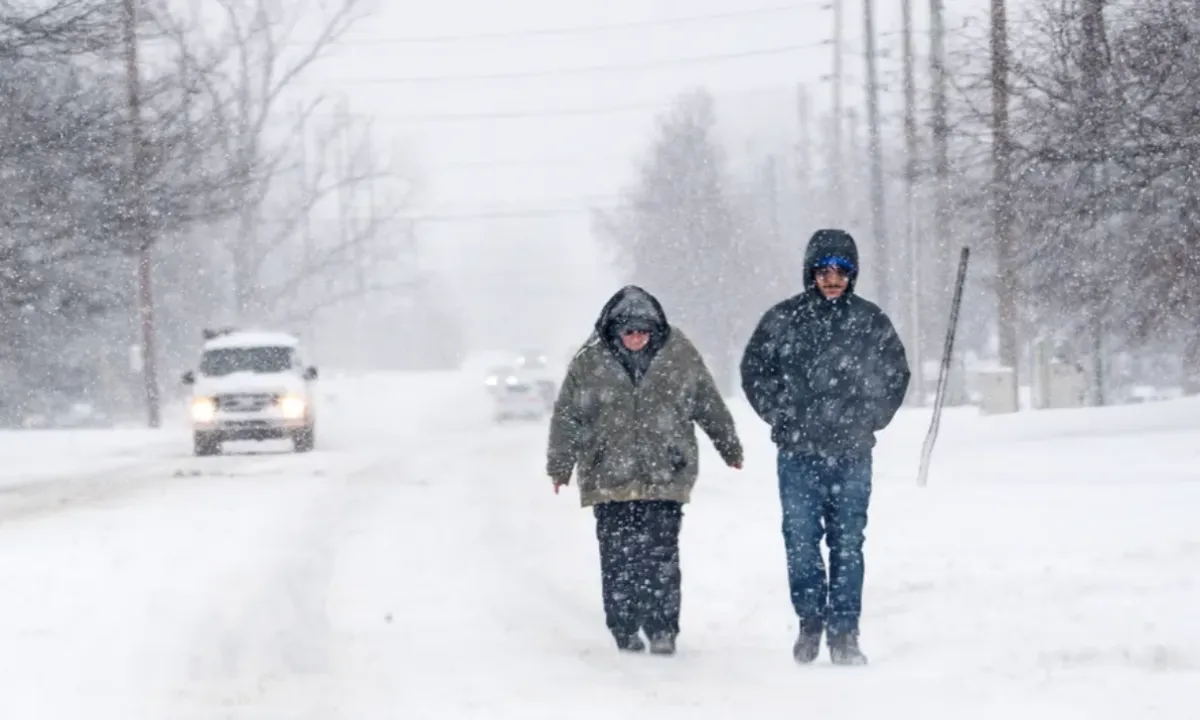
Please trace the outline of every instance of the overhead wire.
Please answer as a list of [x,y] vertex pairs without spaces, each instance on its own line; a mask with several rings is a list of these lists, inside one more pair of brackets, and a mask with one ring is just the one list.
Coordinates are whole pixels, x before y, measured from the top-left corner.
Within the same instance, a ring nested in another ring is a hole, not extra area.
[[485,40],[584,34],[645,27],[681,25],[746,17],[781,14],[798,10],[819,9],[827,5],[829,0],[808,0],[788,4],[697,15],[577,26],[469,34],[380,38],[346,39],[340,44],[372,45],[423,44],[469,42]]
[[[412,124],[483,120],[497,120],[550,117],[591,116],[614,114],[660,108],[672,101],[670,96],[657,99],[620,104],[507,111],[488,111],[453,113],[399,113],[373,112],[351,113],[356,116],[375,118],[400,124]],[[711,93],[718,99],[734,95],[745,96],[796,90],[795,84],[770,84],[718,91]]]
[[[738,51],[659,59],[629,63],[507,72],[452,75],[409,76],[341,79],[339,83],[361,85],[438,84],[568,76],[605,73],[634,72],[653,68],[708,63],[785,54],[830,46],[831,40],[820,41]],[[828,7],[828,0],[813,0],[789,4],[691,16],[582,26],[472,34],[414,37],[346,39],[345,43],[365,46],[450,43],[512,38],[581,34],[644,27],[665,26],[777,14],[802,10]],[[669,98],[656,101],[601,106],[518,111],[490,111],[470,113],[438,113],[397,115],[371,114],[389,119],[409,123],[605,115],[664,107]],[[439,222],[572,215],[604,207],[587,203],[571,206],[558,206],[539,208],[511,208],[471,212],[418,214],[410,219],[419,222]],[[474,163],[478,166],[497,168],[509,165],[503,161]],[[545,163],[533,162],[524,164],[536,167]],[[784,89],[784,85],[775,85],[768,89]],[[463,163],[464,169],[472,163]]]
[[469,82],[564,76],[613,72],[625,72],[680,65],[697,64],[752,57],[780,55],[798,51],[826,47],[831,41],[820,41],[749,50],[662,59],[623,64],[614,64],[538,70],[480,74],[384,77],[372,78],[352,78],[339,80],[340,84],[370,85],[375,84],[401,84]]

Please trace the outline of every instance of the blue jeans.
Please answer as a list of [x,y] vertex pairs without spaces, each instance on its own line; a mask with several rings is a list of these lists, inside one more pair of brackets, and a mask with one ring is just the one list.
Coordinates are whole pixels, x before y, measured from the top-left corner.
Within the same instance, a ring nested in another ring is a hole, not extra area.
[[[863,548],[872,483],[872,460],[870,451],[838,457],[780,451],[777,463],[790,594],[797,617],[806,625],[822,622],[831,635],[857,632],[861,612],[864,572]],[[827,576],[820,546],[823,536],[829,549],[829,571]]]

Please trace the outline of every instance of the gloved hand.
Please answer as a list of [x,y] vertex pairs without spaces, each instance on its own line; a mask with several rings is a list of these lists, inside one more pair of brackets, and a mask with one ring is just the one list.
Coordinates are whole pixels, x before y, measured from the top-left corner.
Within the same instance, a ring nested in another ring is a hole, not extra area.
[[555,494],[559,494],[560,488],[569,484],[569,477],[553,477],[552,480],[553,485]]

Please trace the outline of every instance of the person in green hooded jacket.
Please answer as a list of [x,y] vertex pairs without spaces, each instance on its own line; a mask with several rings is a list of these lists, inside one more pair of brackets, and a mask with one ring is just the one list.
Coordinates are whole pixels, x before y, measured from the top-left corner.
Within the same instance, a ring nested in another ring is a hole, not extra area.
[[700,460],[695,424],[703,429],[726,464],[740,469],[744,455],[733,419],[700,353],[680,329],[669,324],[659,300],[640,287],[626,285],[605,304],[588,343],[573,357],[559,392],[550,423],[546,470],[556,492],[576,475],[582,507],[594,509],[601,562],[603,601],[607,625],[620,650],[638,652],[646,647],[638,631],[644,632],[654,654],[673,655],[680,630],[681,584],[679,541],[684,505],[688,503],[698,477]]

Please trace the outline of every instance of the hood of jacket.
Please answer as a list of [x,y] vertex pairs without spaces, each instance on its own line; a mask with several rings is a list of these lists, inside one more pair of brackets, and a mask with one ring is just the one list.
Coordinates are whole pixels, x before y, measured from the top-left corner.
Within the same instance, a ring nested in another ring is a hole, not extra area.
[[619,290],[605,303],[595,324],[596,333],[603,339],[616,338],[624,331],[630,329],[643,329],[653,334],[666,334],[669,328],[669,324],[662,306],[656,297],[642,288],[634,285],[627,285]]
[[858,275],[861,271],[856,241],[848,232],[838,229],[820,229],[812,235],[807,246],[804,259],[804,286],[806,290],[816,288],[816,265],[822,260],[829,257],[840,257],[850,262],[855,269],[848,280],[848,285],[845,295],[853,294]]
[[[671,333],[671,329],[661,303],[651,293],[636,285],[627,285],[616,292],[605,304],[595,324],[595,332],[598,339],[616,355],[635,377],[643,374],[648,363],[666,343]],[[650,340],[645,350],[637,353],[630,352],[623,345],[620,335],[629,330],[643,330],[650,333]]]

